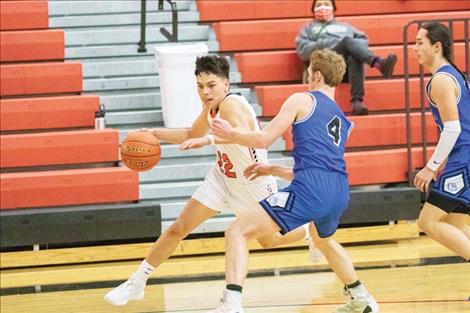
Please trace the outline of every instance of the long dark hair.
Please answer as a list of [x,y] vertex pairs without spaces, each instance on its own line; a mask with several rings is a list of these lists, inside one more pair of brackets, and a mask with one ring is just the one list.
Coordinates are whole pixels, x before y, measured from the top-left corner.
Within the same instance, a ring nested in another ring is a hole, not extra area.
[[436,42],[440,42],[442,46],[442,52],[444,57],[462,76],[467,89],[469,88],[467,77],[463,73],[453,62],[452,45],[452,39],[450,31],[446,26],[440,23],[436,22],[429,22],[422,25],[421,28],[427,31],[426,37],[430,40],[431,44],[435,44]]
[[[314,11],[315,5],[317,1],[318,0],[314,0],[312,3],[311,10],[312,14],[314,14]],[[337,11],[336,10],[335,0],[330,0],[332,3],[333,7],[333,11]]]

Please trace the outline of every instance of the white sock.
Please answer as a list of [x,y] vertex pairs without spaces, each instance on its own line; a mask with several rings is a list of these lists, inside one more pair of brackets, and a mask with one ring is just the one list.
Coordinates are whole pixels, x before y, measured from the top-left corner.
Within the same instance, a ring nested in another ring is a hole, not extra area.
[[363,298],[368,296],[369,294],[368,290],[365,287],[362,283],[361,284],[353,288],[351,288],[349,289],[351,293],[354,298]]
[[144,286],[146,285],[148,279],[152,273],[152,272],[156,269],[144,259],[135,273],[136,282]]
[[241,307],[242,297],[242,296],[241,292],[227,289],[226,288],[225,299],[231,305],[238,308]]

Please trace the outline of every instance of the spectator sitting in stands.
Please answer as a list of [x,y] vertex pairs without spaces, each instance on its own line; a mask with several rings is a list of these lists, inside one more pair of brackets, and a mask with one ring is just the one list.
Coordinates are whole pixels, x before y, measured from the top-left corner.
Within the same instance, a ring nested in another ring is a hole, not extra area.
[[389,54],[386,58],[382,58],[373,54],[368,47],[368,38],[363,32],[359,31],[347,23],[341,23],[335,20],[333,13],[336,9],[334,0],[314,0],[311,9],[314,16],[314,20],[306,25],[298,34],[295,41],[297,53],[302,61],[308,62],[310,54],[314,51],[320,49],[328,48],[344,56],[347,64],[347,80],[351,85],[351,93],[352,115],[368,115],[368,108],[363,104],[364,92],[364,84],[365,76],[363,63],[366,63],[372,67],[377,68],[385,78],[390,78],[393,73],[393,69],[398,57],[394,54]]

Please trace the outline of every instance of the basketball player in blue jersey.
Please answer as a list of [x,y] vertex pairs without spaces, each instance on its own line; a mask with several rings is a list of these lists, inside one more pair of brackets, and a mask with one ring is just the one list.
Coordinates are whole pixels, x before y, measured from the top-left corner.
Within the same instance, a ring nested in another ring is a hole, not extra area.
[[343,313],[355,312],[366,313],[379,312],[378,304],[358,279],[351,259],[344,248],[332,238],[338,226],[340,218],[349,205],[349,188],[344,157],[346,142],[353,125],[345,116],[334,100],[335,87],[341,82],[346,66],[342,57],[331,50],[316,50],[310,57],[310,65],[308,69],[308,80],[310,92],[293,94],[283,104],[278,114],[263,130],[250,131],[233,128],[228,122],[218,118],[214,121],[211,129],[217,137],[238,144],[253,147],[268,147],[292,125],[294,147],[293,150],[294,170],[280,166],[273,166],[268,173],[262,171],[262,166],[250,166],[244,174],[257,176],[271,174],[292,180],[291,184],[287,187],[261,201],[259,205],[241,215],[226,230],[226,280],[227,286],[219,306],[211,313],[239,313],[243,311],[241,304],[241,289],[247,274],[248,260],[248,240],[279,231],[283,234],[287,233],[306,223],[310,223],[310,231],[315,244],[323,253],[333,270],[345,285],[345,290],[351,297],[351,301],[336,311]]
[[[219,116],[229,121],[235,127],[248,130],[255,130],[259,128],[254,110],[243,96],[229,93],[229,63],[225,58],[216,56],[207,56],[196,59],[196,74],[199,95],[203,104],[203,110],[189,129],[173,129],[157,128],[149,131],[159,140],[181,145],[182,149],[201,147],[210,144],[214,144],[217,152],[217,161],[206,176],[204,181],[194,193],[177,219],[158,239],[138,268],[128,280],[106,294],[105,299],[113,305],[125,305],[131,300],[141,300],[144,296],[144,289],[148,279],[157,266],[169,258],[180,242],[199,225],[223,211],[227,211],[238,215],[245,211],[249,210],[261,200],[277,191],[277,185],[275,179],[271,176],[261,177],[255,181],[249,181],[244,177],[243,172],[248,165],[254,162],[268,163],[267,149],[249,148],[237,145],[228,145],[208,133],[213,116]],[[268,248],[293,242],[303,239],[308,231],[302,226],[287,235],[272,234],[257,239],[261,245]],[[316,250],[309,240],[312,261],[316,261],[318,257]]]
[[470,260],[470,241],[468,232],[467,219],[470,209],[470,92],[468,80],[452,62],[452,44],[449,29],[440,23],[432,22],[423,25],[419,30],[416,37],[415,51],[418,56],[419,63],[434,74],[427,85],[427,92],[433,117],[441,132],[440,138],[433,154],[427,164],[416,176],[414,180],[415,186],[423,192],[429,191],[429,195],[421,211],[418,221],[418,226],[429,236],[467,260]]

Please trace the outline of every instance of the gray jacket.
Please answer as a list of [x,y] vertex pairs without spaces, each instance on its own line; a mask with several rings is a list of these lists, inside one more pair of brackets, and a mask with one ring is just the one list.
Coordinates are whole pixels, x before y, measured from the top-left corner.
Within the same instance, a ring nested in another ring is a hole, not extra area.
[[349,24],[338,22],[335,18],[329,22],[325,23],[319,22],[315,20],[305,25],[303,29],[299,33],[295,39],[296,49],[300,59],[304,61],[308,61],[310,54],[315,50],[326,48],[332,49],[345,37],[351,37],[359,40],[363,40],[366,45],[368,44],[368,39],[366,35]]

